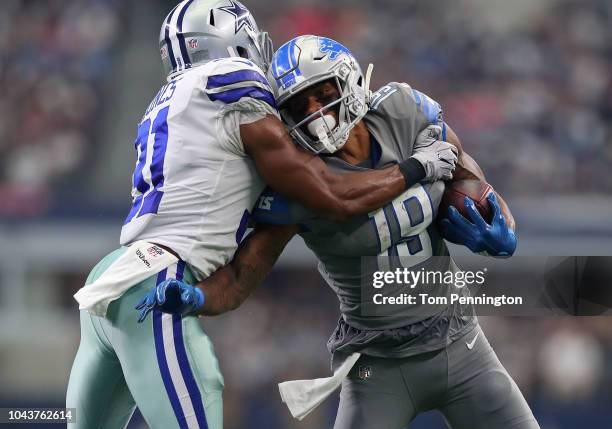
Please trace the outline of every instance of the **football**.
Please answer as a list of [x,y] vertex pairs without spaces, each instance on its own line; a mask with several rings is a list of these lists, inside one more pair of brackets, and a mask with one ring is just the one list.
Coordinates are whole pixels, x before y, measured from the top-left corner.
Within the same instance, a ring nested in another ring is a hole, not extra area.
[[471,219],[465,208],[464,201],[465,196],[470,197],[474,202],[476,207],[486,222],[491,224],[492,216],[492,212],[487,197],[489,193],[494,191],[493,187],[488,183],[484,181],[476,179],[467,179],[447,182],[445,191],[439,207],[438,216],[438,222],[448,216],[448,207],[452,205],[467,219],[471,221]]

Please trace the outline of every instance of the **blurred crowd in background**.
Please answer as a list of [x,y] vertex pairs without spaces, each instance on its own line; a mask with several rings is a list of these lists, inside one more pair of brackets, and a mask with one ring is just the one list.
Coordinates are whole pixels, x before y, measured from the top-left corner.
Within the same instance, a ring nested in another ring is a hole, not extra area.
[[[505,7],[498,2],[474,1],[434,1],[428,2],[375,0],[364,2],[321,2],[311,5],[297,4],[269,20],[270,30],[280,44],[296,34],[324,34],[348,44],[365,69],[369,61],[374,64],[373,87],[392,81],[405,81],[439,101],[445,110],[446,118],[495,184],[502,183],[505,190],[515,193],[533,193],[608,192],[612,190],[612,175],[607,174],[612,161],[612,2],[605,0],[564,0],[529,2],[509,2]],[[521,8],[534,9],[531,18],[520,13]]]
[[[251,9],[260,27],[270,32],[277,47],[298,34],[319,34],[335,38],[350,47],[364,69],[370,61],[375,65],[372,89],[391,81],[405,81],[443,104],[447,121],[457,132],[469,152],[478,160],[490,181],[505,194],[522,196],[595,194],[608,195],[612,192],[612,7],[610,0],[552,0],[507,2],[482,0],[419,1],[387,0],[322,2],[302,0],[285,1],[259,0],[244,3]],[[0,221],[29,217],[43,220],[63,207],[73,208],[97,193],[99,185],[117,175],[128,178],[131,171],[111,172],[102,181],[92,173],[106,170],[99,155],[118,145],[131,147],[134,135],[124,135],[121,141],[106,141],[118,92],[130,92],[131,82],[116,74],[126,56],[126,46],[134,35],[133,24],[146,7],[157,7],[161,13],[143,24],[151,27],[152,40],[137,41],[157,52],[157,32],[164,15],[177,2],[167,0],[124,2],[117,0],[7,0],[0,3]],[[337,302],[312,267],[284,268],[277,270],[258,293],[237,312],[203,321],[216,345],[226,379],[226,428],[307,429],[329,428],[336,412],[333,399],[302,423],[293,422],[280,402],[275,384],[281,380],[326,376],[330,365],[324,344],[338,317]],[[483,327],[499,356],[522,389],[546,429],[567,429],[581,427],[610,427],[612,395],[612,333],[610,318],[567,318],[563,319],[483,318]],[[75,349],[78,342],[78,312],[71,296],[81,285],[88,267],[84,266],[54,282],[63,284],[56,311],[66,315],[74,327],[68,334]],[[97,203],[102,215],[119,205],[129,209],[129,183],[125,180],[112,196],[105,193]],[[16,385],[1,385],[11,374],[0,374],[0,398],[6,403],[27,403],[32,394]],[[64,395],[61,382],[53,394],[38,400],[60,406]],[[438,428],[435,418],[415,423],[414,428]],[[162,77],[159,61],[156,69],[143,68],[140,72]],[[143,111],[150,99],[132,100]],[[66,361],[57,373],[66,375],[71,363]],[[4,355],[0,337],[0,364]]]
[[[441,102],[448,120],[494,182],[501,183],[505,191],[517,193],[611,192],[612,175],[606,174],[612,161],[612,60],[612,3],[606,0],[565,0],[513,3],[502,10],[481,11],[487,2],[473,0],[428,2],[380,0],[357,2],[288,1],[279,8],[272,0],[249,3],[260,26],[271,32],[277,47],[295,35],[310,33],[328,35],[348,45],[365,68],[369,61],[375,65],[373,88],[389,81],[405,81]],[[9,0],[0,4],[0,91],[3,95],[0,104],[0,215],[42,214],[51,209],[62,186],[85,174],[95,160],[91,156],[103,133],[96,133],[104,125],[102,112],[107,109],[109,73],[116,55],[130,35],[130,18],[139,8],[126,15],[126,4],[117,0],[71,0],[67,1]],[[512,17],[521,7],[535,9],[530,19]],[[76,190],[85,193],[89,189],[84,185]],[[174,1],[164,1],[168,9]]]
[[104,85],[112,69],[113,55],[120,29],[121,0],[77,0],[23,1],[7,0],[0,5],[0,137],[0,217],[44,214],[69,184],[77,182],[79,177],[92,164],[92,148],[101,142],[96,138],[102,111],[109,108],[105,103]]

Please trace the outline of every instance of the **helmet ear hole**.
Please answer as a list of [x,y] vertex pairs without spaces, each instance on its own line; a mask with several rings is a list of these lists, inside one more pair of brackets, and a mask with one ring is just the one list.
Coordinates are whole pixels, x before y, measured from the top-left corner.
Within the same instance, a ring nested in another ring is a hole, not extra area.
[[214,27],[215,25],[214,11],[212,10],[211,9],[209,16],[209,24]]
[[361,76],[360,76],[357,82],[358,87],[359,86],[362,86],[363,81],[363,77]]
[[241,46],[237,46],[236,49],[237,52],[240,57],[248,59],[249,57],[247,49]]

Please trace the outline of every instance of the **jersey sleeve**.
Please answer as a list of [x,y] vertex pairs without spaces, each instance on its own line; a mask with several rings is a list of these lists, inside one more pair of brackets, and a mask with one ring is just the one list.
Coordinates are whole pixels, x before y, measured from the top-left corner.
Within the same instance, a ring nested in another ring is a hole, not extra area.
[[246,156],[239,129],[240,125],[252,123],[264,118],[268,115],[273,115],[280,118],[272,90],[265,75],[255,64],[248,60],[240,58],[229,58],[216,61],[218,62],[206,79],[205,92],[209,99],[221,105],[217,123],[217,131],[221,144],[232,153],[242,157]]
[[310,216],[307,210],[297,203],[291,201],[268,187],[262,193],[257,201],[252,213],[251,220],[252,224],[287,225],[296,225],[306,221]]
[[411,88],[409,84],[403,83],[391,82],[380,89],[373,94],[370,104],[371,110],[386,116],[400,128],[404,127],[413,129],[419,132],[430,125],[440,125],[443,129],[443,140],[445,137],[445,126],[443,116],[443,112],[440,104],[425,94],[415,89]]

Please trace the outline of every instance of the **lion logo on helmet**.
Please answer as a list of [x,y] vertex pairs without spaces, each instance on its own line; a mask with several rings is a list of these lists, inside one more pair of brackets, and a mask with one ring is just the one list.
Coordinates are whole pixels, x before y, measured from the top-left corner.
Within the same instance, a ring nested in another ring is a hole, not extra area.
[[352,55],[348,49],[344,46],[337,42],[331,39],[327,38],[319,37],[319,51],[325,54],[328,54],[330,60],[335,60],[340,53],[345,53],[350,56]]

